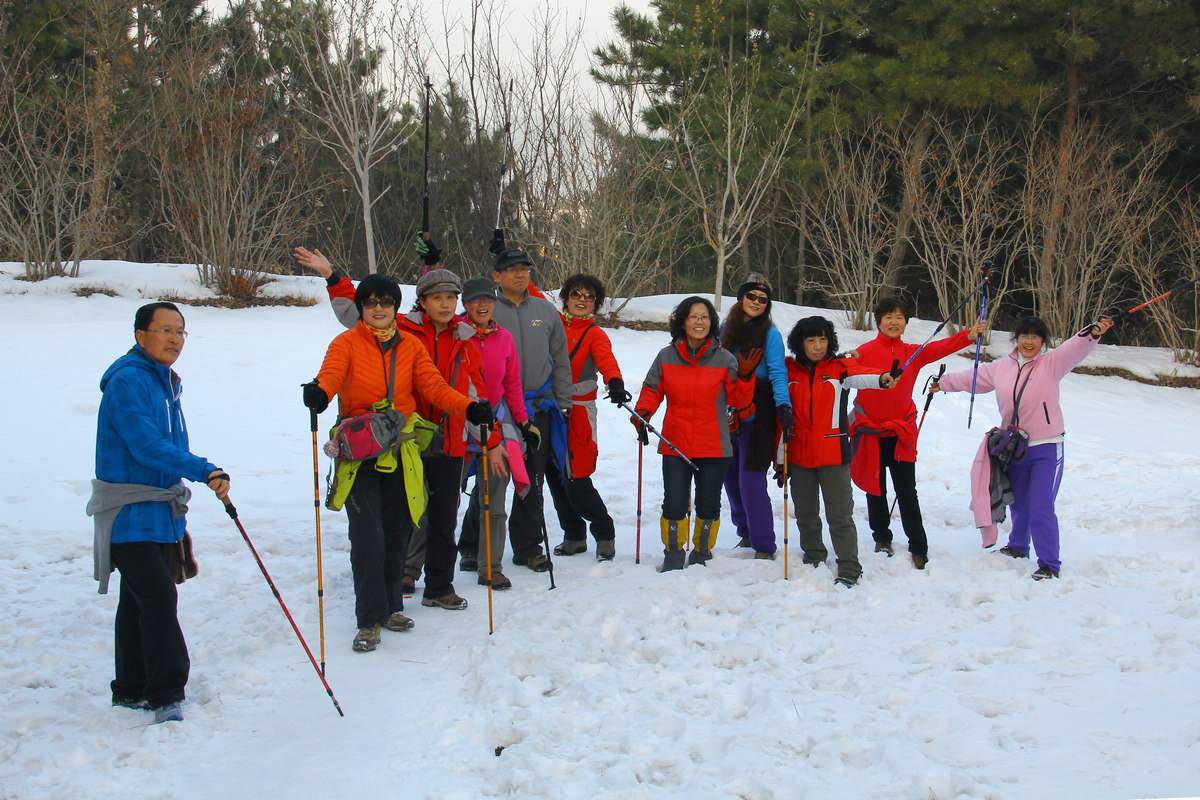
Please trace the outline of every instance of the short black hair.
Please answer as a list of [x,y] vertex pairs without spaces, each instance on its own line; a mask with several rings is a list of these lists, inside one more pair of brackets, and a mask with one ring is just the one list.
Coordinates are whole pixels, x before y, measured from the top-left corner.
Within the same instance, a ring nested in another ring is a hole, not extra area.
[[1047,325],[1040,317],[1033,315],[1027,315],[1019,320],[1013,330],[1011,337],[1011,341],[1015,344],[1022,334],[1033,334],[1039,336],[1044,343],[1048,342],[1050,337]]
[[676,306],[669,319],[668,328],[673,342],[686,339],[685,325],[693,305],[698,303],[704,305],[710,320],[709,338],[716,337],[718,322],[717,312],[711,301],[699,296],[689,296]]
[[591,290],[595,297],[595,310],[599,311],[606,297],[605,287],[602,281],[595,276],[583,273],[577,273],[567,278],[560,290],[559,295],[563,309],[567,311],[567,303],[571,292],[577,289]]
[[180,314],[183,319],[183,315],[180,310],[174,303],[165,301],[159,301],[143,305],[135,311],[134,330],[146,331],[153,318],[154,314],[159,310],[169,310]]
[[911,317],[911,310],[908,303],[903,299],[896,295],[885,295],[880,297],[873,309],[874,316],[877,328],[881,322],[883,316],[894,311],[898,311],[904,316],[906,323]]
[[359,318],[362,318],[364,301],[372,297],[379,299],[391,297],[395,310],[399,315],[402,296],[401,289],[395,280],[388,276],[376,273],[367,276],[358,284],[355,294],[355,303]]
[[818,337],[825,337],[828,342],[827,354],[826,358],[831,358],[839,351],[839,345],[836,330],[832,322],[820,315],[800,319],[794,326],[787,339],[787,346],[797,361],[803,363],[809,363],[804,347],[804,339]]

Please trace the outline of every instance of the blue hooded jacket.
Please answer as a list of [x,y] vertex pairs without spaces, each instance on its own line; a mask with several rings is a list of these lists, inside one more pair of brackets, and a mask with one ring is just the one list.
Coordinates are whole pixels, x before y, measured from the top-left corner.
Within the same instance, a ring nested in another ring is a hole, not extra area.
[[[155,361],[139,346],[134,346],[128,353],[115,361],[105,372],[99,384],[103,395],[100,405],[96,443],[96,478],[111,483],[142,484],[166,489],[184,478],[201,483],[218,467],[188,451],[188,438],[180,401],[182,386],[178,375],[168,367]],[[184,517],[174,518],[167,502],[146,502],[127,505],[118,514],[113,525],[111,541],[115,543],[144,541],[170,543],[181,539],[187,525]]]

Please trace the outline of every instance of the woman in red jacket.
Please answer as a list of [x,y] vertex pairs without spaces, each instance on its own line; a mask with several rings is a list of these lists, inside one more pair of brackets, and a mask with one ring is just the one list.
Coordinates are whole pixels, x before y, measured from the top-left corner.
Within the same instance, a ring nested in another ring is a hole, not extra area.
[[[683,569],[688,527],[683,523],[689,512],[689,496],[694,482],[696,518],[690,564],[704,564],[711,558],[720,522],[722,484],[731,450],[728,406],[741,407],[748,403],[753,393],[752,370],[741,375],[738,360],[720,345],[717,335],[718,318],[711,301],[693,295],[674,308],[668,324],[673,343],[659,352],[647,373],[635,410],[640,417],[649,420],[664,400],[667,406],[662,426],[663,437],[694,464],[694,472],[665,441],[658,447],[663,460],[664,497],[660,524],[665,551],[661,571]],[[636,417],[631,421],[641,432],[644,427]]]
[[[784,449],[795,507],[795,517],[806,564],[817,567],[825,563],[828,553],[822,539],[822,526],[818,504],[818,493],[823,498],[826,517],[837,562],[836,583],[849,587],[855,585],[861,576],[856,529],[853,520],[853,497],[849,472],[850,454],[848,415],[849,389],[892,388],[897,381],[889,374],[861,366],[856,360],[837,357],[838,339],[832,322],[817,316],[798,320],[786,341],[793,356],[786,359],[789,392],[794,418]],[[782,466],[777,464],[777,481],[782,487],[784,478]]]
[[[416,386],[438,408],[476,424],[490,423],[494,417],[487,402],[474,402],[448,385],[416,337],[400,333],[396,324],[396,310],[401,298],[400,288],[391,278],[371,274],[360,283],[354,297],[361,321],[331,342],[316,381],[304,385],[304,405],[320,414],[334,394],[339,397],[339,414],[342,419],[369,413],[391,398],[391,407],[406,417],[417,411]],[[402,572],[412,521],[404,480],[404,468],[381,472],[374,457],[361,462],[345,503],[349,522],[350,556],[356,596],[355,609],[359,629],[352,646],[358,652],[374,651],[380,640],[380,627],[406,631],[412,624],[403,614]]]
[[554,548],[554,555],[568,556],[587,551],[587,522],[591,522],[591,532],[596,541],[596,559],[609,562],[615,556],[615,526],[603,500],[592,482],[598,456],[596,402],[599,386],[598,373],[605,378],[609,400],[615,404],[631,402],[632,398],[627,392],[607,334],[595,323],[594,315],[605,299],[604,284],[593,275],[576,274],[566,279],[560,291],[573,385],[573,402],[568,421],[568,464],[565,474],[552,460],[548,466],[547,480],[564,537],[563,542]]

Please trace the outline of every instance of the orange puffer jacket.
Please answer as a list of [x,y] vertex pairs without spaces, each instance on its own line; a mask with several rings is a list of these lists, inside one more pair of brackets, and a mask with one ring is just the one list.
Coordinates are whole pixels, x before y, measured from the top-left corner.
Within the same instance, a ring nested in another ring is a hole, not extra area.
[[407,416],[417,410],[414,394],[417,388],[435,406],[463,420],[471,400],[448,385],[417,338],[398,332],[387,344],[387,351],[361,320],[355,327],[337,336],[330,344],[316,382],[329,397],[339,396],[339,413],[343,419],[370,412],[374,403],[386,399],[392,347],[396,348],[396,371],[393,392],[394,407]]

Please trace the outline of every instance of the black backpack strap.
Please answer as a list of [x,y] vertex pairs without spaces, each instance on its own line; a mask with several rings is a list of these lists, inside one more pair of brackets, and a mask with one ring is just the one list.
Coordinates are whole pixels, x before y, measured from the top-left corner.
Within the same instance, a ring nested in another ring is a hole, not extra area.
[[582,345],[588,333],[595,327],[595,323],[590,323],[584,330],[576,344],[571,350],[569,354],[569,361],[573,361],[576,354]]

